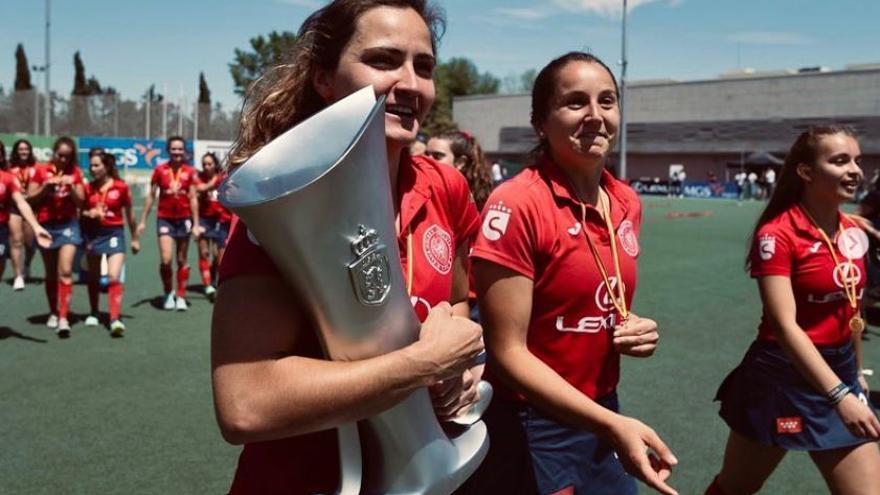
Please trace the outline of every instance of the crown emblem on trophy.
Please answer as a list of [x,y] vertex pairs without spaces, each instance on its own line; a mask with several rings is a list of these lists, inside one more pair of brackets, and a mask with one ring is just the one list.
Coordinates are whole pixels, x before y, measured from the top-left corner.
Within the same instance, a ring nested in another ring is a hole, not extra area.
[[379,242],[379,237],[376,231],[363,225],[359,225],[359,231],[358,235],[351,244],[352,250],[356,257],[361,257],[368,252],[377,246]]
[[379,243],[379,232],[362,224],[358,228],[358,233],[351,242],[351,248],[356,260],[348,266],[356,296],[361,303],[369,306],[380,305],[384,303],[390,291],[390,268],[385,246]]

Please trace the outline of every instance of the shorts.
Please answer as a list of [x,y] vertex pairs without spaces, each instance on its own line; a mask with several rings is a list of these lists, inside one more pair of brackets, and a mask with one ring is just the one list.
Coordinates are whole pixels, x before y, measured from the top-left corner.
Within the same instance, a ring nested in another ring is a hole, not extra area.
[[[813,451],[853,447],[870,441],[854,435],[845,427],[834,406],[830,405],[825,394],[816,391],[796,369],[778,343],[760,340],[756,340],[748,350],[741,364],[730,373],[720,386],[715,399],[721,401],[720,415],[732,430],[762,444],[780,447],[789,450]],[[819,346],[818,350],[833,371],[863,402],[868,403],[865,393],[859,384],[856,357],[850,342],[837,346]]]
[[47,222],[42,224],[52,237],[52,244],[45,250],[51,250],[58,249],[65,245],[72,245],[77,246],[82,244],[82,240],[79,220],[73,219],[71,220],[56,222]]
[[190,237],[192,226],[192,221],[190,218],[178,219],[167,219],[159,218],[157,221],[157,234],[159,237],[164,236],[169,236],[175,239],[184,239]]
[[222,222],[217,218],[200,218],[199,223],[203,230],[200,237],[214,241],[215,241],[220,248],[224,247],[229,233],[230,223],[226,222]]
[[0,227],[0,261],[4,260],[8,257],[9,253],[9,229],[7,224],[2,224]]
[[[528,407],[519,414],[526,435],[535,477],[540,495],[546,495],[573,488],[575,494],[605,495],[636,495],[638,490],[637,480],[626,472],[609,442],[591,432],[567,426],[546,417],[533,407]],[[617,412],[620,406],[615,392],[606,397],[598,399],[597,403],[610,410]]]
[[126,249],[124,231],[124,227],[109,227],[104,226],[96,228],[93,232],[84,235],[87,255],[92,256],[109,255],[121,253],[125,253]]

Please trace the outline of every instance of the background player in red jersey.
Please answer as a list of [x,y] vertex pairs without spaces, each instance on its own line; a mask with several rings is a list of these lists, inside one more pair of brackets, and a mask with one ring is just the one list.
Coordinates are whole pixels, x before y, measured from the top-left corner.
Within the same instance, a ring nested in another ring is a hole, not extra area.
[[73,286],[72,274],[73,262],[77,247],[81,242],[81,236],[77,209],[83,205],[85,195],[82,175],[77,162],[77,152],[75,143],[70,137],[61,137],[53,144],[53,158],[48,164],[36,166],[28,186],[28,201],[36,206],[37,219],[52,235],[52,243],[41,250],[46,274],[45,287],[50,313],[46,324],[50,328],[54,328],[60,338],[70,337],[70,326],[68,315]]
[[212,330],[212,358],[215,407],[224,438],[234,443],[246,443],[230,493],[293,494],[330,493],[338,488],[339,461],[334,426],[375,415],[397,404],[417,388],[433,385],[435,410],[440,416],[451,416],[476,400],[475,388],[464,372],[482,348],[480,327],[466,319],[466,255],[469,238],[479,223],[463,177],[453,169],[423,157],[409,157],[407,151],[434,99],[435,29],[442,20],[436,8],[421,0],[335,0],[309,17],[300,30],[291,65],[281,66],[248,96],[239,141],[230,156],[232,167],[242,163],[269,141],[326,106],[370,84],[378,95],[386,95],[385,131],[393,198],[398,217],[401,263],[412,270],[410,293],[423,324],[419,341],[403,349],[382,356],[354,362],[324,360],[311,320],[293,288],[280,275],[263,250],[248,238],[245,224],[235,224],[222,262]]
[[[13,290],[23,290],[35,252],[34,239],[34,233],[28,222],[24,221],[14,204],[9,221],[10,239],[10,252],[14,273]],[[9,161],[8,171],[17,177],[25,195],[28,183],[34,172],[36,160],[31,143],[24,139],[19,139],[12,145]]]
[[32,230],[41,244],[47,246],[51,243],[51,236],[43,227],[39,225],[33,212],[26,200],[19,180],[16,174],[10,173],[6,158],[5,146],[0,141],[0,280],[5,270],[5,263],[10,251],[10,233],[9,224],[14,206],[20,218],[24,219]]
[[865,397],[867,385],[860,373],[860,336],[865,327],[859,309],[866,278],[864,256],[868,249],[867,235],[839,210],[841,204],[852,200],[863,178],[860,148],[853,132],[843,127],[815,127],[801,134],[790,149],[774,192],[755,228],[747,266],[757,280],[763,304],[763,314],[757,337],[741,363],[722,383],[716,398],[722,402],[720,414],[730,428],[722,469],[706,493],[712,495],[736,495],[756,493],[789,450],[808,451],[833,493],[847,495],[880,495],[880,423]]
[[465,176],[478,210],[481,210],[492,190],[493,185],[489,165],[485,160],[481,147],[473,135],[463,131],[456,131],[439,134],[431,137],[427,144],[425,154],[438,161],[453,166]]
[[[573,51],[552,61],[538,74],[532,94],[532,124],[540,139],[534,164],[493,191],[483,211],[483,224],[472,253],[481,318],[484,325],[489,362],[487,370],[499,390],[487,419],[493,444],[480,476],[495,477],[483,490],[511,478],[527,482],[512,475],[533,474],[539,494],[635,494],[639,490],[632,474],[663,494],[677,493],[666,482],[676,458],[653,430],[638,420],[618,414],[617,394],[620,354],[646,358],[653,353],[659,338],[656,322],[628,312],[635,288],[641,206],[637,194],[604,169],[619,132],[620,113],[616,80],[606,65],[592,55]],[[529,453],[524,464],[515,464],[522,449],[523,437]]]
[[216,290],[213,284],[213,276],[222,257],[232,217],[231,213],[219,202],[217,189],[226,176],[222,171],[216,155],[209,151],[202,158],[202,170],[198,175],[196,189],[199,194],[199,218],[201,231],[198,242],[199,256],[199,269],[204,287],[205,295],[213,302]]
[[[196,187],[196,170],[186,163],[185,139],[178,136],[171,136],[167,142],[167,150],[170,157],[169,161],[156,167],[152,175],[150,190],[145,199],[144,206],[136,231],[138,239],[145,229],[145,223],[158,193],[157,224],[157,234],[160,257],[160,275],[164,292],[163,308],[167,310],[185,311],[188,307],[185,298],[190,269],[187,261],[188,249],[190,237],[198,238],[199,233],[198,224],[198,205]],[[172,291],[172,260],[176,257],[177,263],[177,293]]]
[[107,256],[109,324],[111,336],[121,337],[126,327],[120,318],[123,294],[123,287],[120,276],[124,262],[125,245],[124,226],[127,222],[132,235],[131,249],[136,255],[140,248],[132,207],[132,199],[128,185],[120,178],[116,166],[115,156],[100,149],[92,149],[89,154],[89,168],[93,180],[86,187],[86,201],[82,214],[85,220],[84,235],[89,271],[88,289],[89,293],[90,313],[85,322],[86,326],[99,326],[98,313],[102,257]]

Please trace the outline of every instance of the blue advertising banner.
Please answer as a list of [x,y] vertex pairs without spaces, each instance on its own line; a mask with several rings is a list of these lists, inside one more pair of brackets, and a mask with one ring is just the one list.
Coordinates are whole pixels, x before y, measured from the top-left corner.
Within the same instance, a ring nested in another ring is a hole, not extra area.
[[[682,187],[684,197],[695,198],[714,198],[737,199],[739,194],[738,186],[734,182],[685,181]],[[649,195],[668,195],[670,192],[670,186],[668,181],[648,181],[634,180],[629,184],[637,193]]]
[[[79,137],[79,143],[80,163],[83,168],[88,168],[88,152],[94,148],[102,148],[116,156],[118,170],[130,170],[147,171],[151,170],[168,159],[166,148],[166,141],[162,139],[145,139],[98,137]],[[187,151],[192,152],[192,141],[186,141]]]

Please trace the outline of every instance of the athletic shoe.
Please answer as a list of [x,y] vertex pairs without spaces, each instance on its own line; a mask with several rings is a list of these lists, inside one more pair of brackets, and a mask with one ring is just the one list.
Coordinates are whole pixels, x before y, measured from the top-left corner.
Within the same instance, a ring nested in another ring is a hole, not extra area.
[[56,330],[57,337],[64,339],[70,337],[71,332],[71,328],[69,323],[66,318],[60,318],[58,321],[58,326]]
[[48,328],[53,329],[57,328],[59,324],[59,320],[56,314],[50,314],[47,320],[46,325]]
[[175,303],[175,297],[174,293],[171,293],[167,294],[164,301],[163,308],[170,311],[174,310],[176,306]]
[[110,323],[110,335],[113,337],[121,337],[125,329],[125,326],[122,321],[117,319]]
[[209,301],[214,302],[216,295],[216,288],[211,285],[207,285],[204,290],[204,293],[206,297],[207,297]]
[[25,280],[22,276],[18,276],[14,278],[13,286],[13,290],[16,291],[21,291],[25,289]]
[[97,316],[93,315],[89,315],[85,320],[85,326],[90,327],[97,327],[99,324],[99,320]]
[[189,308],[188,307],[186,300],[182,297],[177,297],[176,302],[176,310],[179,311],[185,311]]

